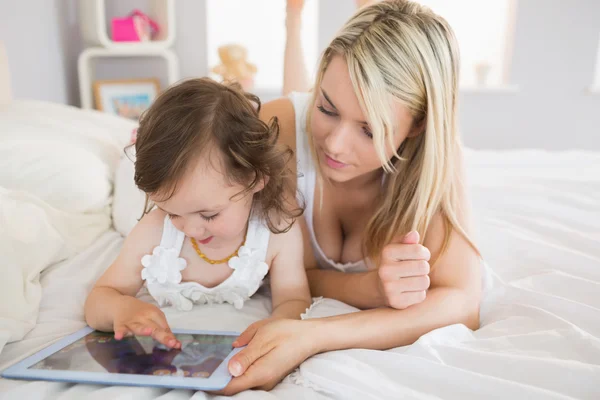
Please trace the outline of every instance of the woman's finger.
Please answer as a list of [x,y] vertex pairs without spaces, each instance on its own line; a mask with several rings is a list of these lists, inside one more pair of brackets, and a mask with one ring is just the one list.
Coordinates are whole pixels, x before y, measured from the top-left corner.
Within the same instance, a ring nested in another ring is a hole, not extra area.
[[273,368],[277,365],[281,363],[281,361],[269,356],[263,355],[264,356],[251,365],[244,374],[241,375],[232,379],[225,389],[216,393],[227,396],[231,396],[242,391],[266,385],[272,382],[275,384],[280,380],[275,376]]
[[418,244],[387,244],[382,251],[382,265],[398,261],[413,260],[422,260],[429,261],[431,255],[429,249],[422,245]]
[[267,353],[270,349],[266,350],[264,346],[256,342],[256,340],[248,345],[248,346],[232,357],[228,364],[228,368],[230,373],[235,377],[241,376],[253,363]]
[[257,323],[253,323],[243,332],[240,335],[233,343],[233,347],[242,347],[247,345],[255,335],[259,327]]
[[427,260],[411,260],[381,265],[378,271],[379,276],[382,281],[395,281],[401,278],[425,276],[430,273],[430,266]]
[[426,291],[422,290],[424,291],[405,292],[388,297],[388,303],[390,307],[397,309],[405,309],[413,305],[420,303],[425,300],[426,296]]
[[415,277],[410,277],[382,282],[382,286],[384,291],[388,296],[408,292],[413,292],[424,291],[428,289],[430,285],[430,280],[428,275],[421,276]]
[[234,377],[229,383],[226,388],[221,391],[214,393],[217,394],[227,396],[232,396],[238,393],[255,387],[261,384],[259,374],[249,372],[238,377]]

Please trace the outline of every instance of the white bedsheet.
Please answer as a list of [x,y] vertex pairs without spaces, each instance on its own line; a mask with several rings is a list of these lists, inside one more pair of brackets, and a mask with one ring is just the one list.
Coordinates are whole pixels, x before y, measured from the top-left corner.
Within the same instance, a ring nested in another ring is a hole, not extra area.
[[[459,325],[434,330],[412,345],[387,351],[350,350],[327,353],[312,357],[271,392],[244,392],[237,399],[326,399],[468,399],[487,398],[568,399],[600,399],[600,154],[577,152],[555,154],[533,151],[501,153],[469,151],[467,157],[478,244],[488,264],[493,270],[492,285],[486,293],[481,312],[482,327],[475,333]],[[122,240],[116,232],[108,232],[84,253],[45,271],[42,277],[43,296],[38,325],[23,341],[7,345],[0,355],[1,369],[84,325],[82,311],[83,301],[92,283],[117,254]],[[199,392],[16,381],[0,380],[0,398],[31,399],[153,399],[203,399],[212,397]],[[165,310],[173,327],[241,330],[250,323],[267,315],[270,301],[258,295],[240,311],[228,306],[196,307],[188,313]],[[311,309],[310,316],[319,316],[351,311],[347,306],[325,299]]]

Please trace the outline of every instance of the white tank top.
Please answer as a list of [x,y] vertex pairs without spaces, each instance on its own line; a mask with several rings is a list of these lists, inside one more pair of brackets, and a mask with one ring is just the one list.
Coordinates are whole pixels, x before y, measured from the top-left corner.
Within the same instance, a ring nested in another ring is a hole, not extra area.
[[313,223],[314,205],[314,197],[317,171],[314,162],[309,145],[308,136],[306,125],[307,113],[310,101],[311,94],[307,93],[303,93],[293,92],[288,96],[292,103],[295,111],[296,143],[296,156],[298,168],[298,190],[302,195],[306,204],[304,215],[308,229],[312,246],[316,260],[320,268],[338,270],[344,272],[362,272],[368,269],[367,265],[363,259],[356,262],[344,263],[340,263],[330,259],[324,253],[317,241],[315,236]]
[[168,215],[165,217],[161,243],[155,247],[151,255],[145,255],[141,261],[144,268],[141,273],[142,279],[146,281],[148,291],[161,307],[171,304],[179,310],[190,310],[193,304],[222,303],[226,302],[233,304],[235,308],[241,309],[245,301],[251,297],[259,288],[269,270],[269,266],[265,263],[271,231],[263,222],[252,214],[250,219],[245,244],[238,250],[238,255],[228,260],[228,266],[234,270],[228,278],[215,287],[208,288],[196,282],[181,282],[182,278],[181,272],[188,265],[184,258],[179,257],[186,235],[173,225]]

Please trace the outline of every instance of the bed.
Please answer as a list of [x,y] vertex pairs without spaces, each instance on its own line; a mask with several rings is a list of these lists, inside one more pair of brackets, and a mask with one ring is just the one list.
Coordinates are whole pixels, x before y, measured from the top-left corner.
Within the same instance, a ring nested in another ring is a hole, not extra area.
[[[412,345],[384,351],[348,350],[320,354],[308,360],[270,392],[250,391],[238,394],[236,399],[465,399],[494,398],[561,399],[600,399],[600,153],[581,151],[547,152],[538,150],[490,151],[466,150],[466,162],[476,230],[475,238],[487,263],[480,329],[474,332],[459,324],[431,331]],[[0,370],[84,326],[83,302],[93,283],[115,258],[123,242],[124,212],[136,203],[135,193],[118,189],[119,171],[133,123],[107,115],[54,104],[29,101],[11,101],[6,92],[0,111],[0,251],[3,260],[0,284]],[[29,382],[2,379],[0,383],[0,399],[194,399],[219,398],[200,392],[146,388],[111,387],[38,381]],[[258,294],[241,311],[227,305],[202,306],[185,313],[166,308],[167,319],[174,328],[239,330],[270,313],[270,301],[265,294]],[[317,299],[304,317],[310,318],[356,311],[350,307],[331,299]],[[27,244],[23,249],[14,244],[17,239]]]

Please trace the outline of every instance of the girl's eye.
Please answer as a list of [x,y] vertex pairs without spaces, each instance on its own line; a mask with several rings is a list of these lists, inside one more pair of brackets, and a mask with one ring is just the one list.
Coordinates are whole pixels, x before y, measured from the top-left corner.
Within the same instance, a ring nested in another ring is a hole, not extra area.
[[333,112],[326,110],[323,106],[319,105],[318,107],[317,105],[318,110],[326,115],[334,117],[338,115],[337,114]]
[[373,137],[372,131],[371,133],[366,127],[364,127],[362,128],[364,133],[368,138],[372,139]]
[[171,219],[175,219],[179,217],[178,215],[168,214],[170,218]]
[[208,222],[209,222],[215,219],[219,214],[217,214],[219,213],[215,214],[211,216],[205,216],[201,214],[200,214],[203,219]]

